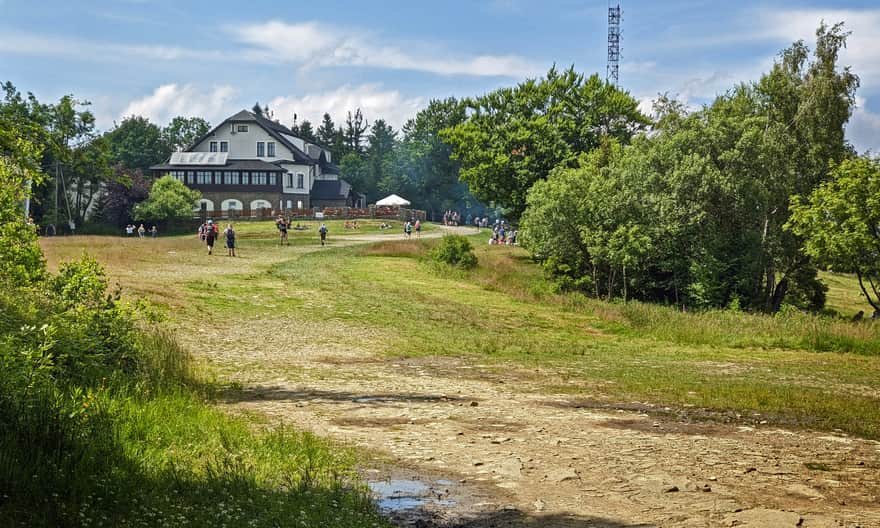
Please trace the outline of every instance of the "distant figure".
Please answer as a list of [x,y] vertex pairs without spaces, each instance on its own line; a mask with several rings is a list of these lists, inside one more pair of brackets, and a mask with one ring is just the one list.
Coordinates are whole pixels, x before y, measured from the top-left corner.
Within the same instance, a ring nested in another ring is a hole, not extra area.
[[415,229],[417,237],[418,238],[420,238],[421,225],[420,220],[417,219],[415,223]]
[[284,216],[279,216],[276,220],[276,227],[278,228],[280,235],[280,244],[283,245],[286,241],[289,246],[288,232],[289,223],[285,221]]
[[129,224],[128,224],[125,229],[126,235],[129,236],[133,236],[134,232],[135,229],[133,225]]
[[235,232],[231,223],[230,223],[224,231],[224,234],[226,238],[227,256],[235,257]]
[[140,225],[137,230],[139,238],[144,238],[146,231],[146,230],[143,224],[140,224]]
[[860,310],[852,319],[853,322],[858,322],[863,320],[864,316],[864,311]]
[[326,238],[328,230],[325,224],[323,223],[322,223],[319,229],[320,239],[321,243],[321,247],[325,245]]
[[206,226],[204,239],[207,245],[208,249],[208,255],[212,255],[213,248],[216,238],[217,233],[214,228],[213,223],[210,219]]
[[157,238],[158,232],[157,227],[154,225],[153,225],[150,230],[151,237],[154,239]]
[[406,239],[410,239],[411,237],[412,229],[412,225],[410,221],[406,221],[404,225],[404,234]]

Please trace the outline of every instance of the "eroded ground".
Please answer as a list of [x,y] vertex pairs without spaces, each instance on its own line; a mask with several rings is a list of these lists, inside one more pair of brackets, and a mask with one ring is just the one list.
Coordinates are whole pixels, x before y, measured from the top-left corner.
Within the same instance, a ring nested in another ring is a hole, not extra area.
[[[271,295],[289,285],[262,276],[259,293],[248,290],[249,273],[317,248],[242,247],[243,259],[207,258],[194,241],[179,239],[151,246],[139,241],[88,239],[113,278],[128,290],[168,308],[182,343],[222,378],[241,388],[229,393],[221,404],[232,413],[255,413],[268,417],[268,424],[290,424],[364,448],[373,457],[361,474],[374,483],[414,482],[412,491],[388,489],[389,515],[403,526],[469,526],[624,527],[649,526],[880,527],[880,443],[837,434],[784,429],[761,416],[688,408],[660,408],[644,402],[613,402],[592,393],[589,384],[572,390],[553,389],[576,383],[559,365],[535,370],[512,364],[447,357],[394,359],[395,336],[357,321],[318,317],[332,292],[305,291]],[[79,246],[48,243],[45,247],[51,264],[80,252]],[[213,316],[224,303],[246,303],[251,316]],[[707,368],[722,373],[745,365],[703,362],[698,365],[681,364],[681,368]],[[347,245],[391,237],[333,238],[334,244]],[[233,290],[217,286],[236,275]]]
[[[431,526],[782,526],[880,526],[880,443],[834,434],[783,430],[739,417],[739,426],[709,421],[696,410],[659,409],[639,402],[613,407],[577,396],[545,394],[540,389],[555,373],[477,364],[449,358],[397,360],[375,354],[385,343],[376,336],[348,327],[335,337],[331,325],[294,325],[298,331],[278,331],[282,321],[267,319],[239,330],[232,344],[223,333],[201,335],[198,347],[214,365],[226,366],[231,377],[240,381],[243,389],[223,403],[233,411],[251,411],[377,452],[376,469],[364,473],[366,479],[415,479],[428,483],[439,501],[428,501],[417,511],[401,511],[396,516],[402,525]],[[263,347],[238,346],[262,337],[269,339]]]

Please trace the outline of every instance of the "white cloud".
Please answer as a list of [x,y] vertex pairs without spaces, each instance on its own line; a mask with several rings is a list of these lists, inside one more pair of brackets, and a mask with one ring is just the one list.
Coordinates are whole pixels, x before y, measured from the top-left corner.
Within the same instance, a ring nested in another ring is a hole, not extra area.
[[872,112],[866,108],[866,100],[861,97],[857,97],[856,106],[847,128],[847,136],[859,152],[871,151],[875,154],[880,154],[880,113],[876,113]]
[[329,113],[338,126],[348,111],[360,108],[368,121],[381,118],[398,129],[428,103],[423,97],[406,98],[399,91],[384,89],[380,84],[365,84],[357,86],[346,85],[330,91],[308,94],[301,96],[280,96],[269,101],[268,106],[274,111],[276,118],[287,124],[292,120],[293,115],[297,113],[298,121],[309,120],[316,127],[320,124],[324,112]]
[[378,36],[362,30],[351,29],[347,30],[314,22],[305,22],[292,24],[276,20],[263,23],[230,28],[240,41],[251,46],[251,57],[270,63],[292,63],[311,67],[356,66],[401,70],[423,71],[443,75],[459,75],[524,77],[538,75],[544,68],[524,58],[513,55],[492,55],[486,54],[456,58],[442,58],[443,52],[416,51],[396,45],[381,44]]
[[166,84],[158,87],[152,94],[130,102],[118,117],[121,119],[128,116],[137,115],[149,118],[152,122],[162,126],[176,116],[195,117],[202,117],[213,123],[219,122],[233,112],[232,99],[237,93],[236,89],[227,85],[215,86],[207,90],[202,89],[190,84],[180,86],[176,84]]
[[774,12],[763,18],[764,24],[762,31],[767,36],[788,42],[803,39],[810,47],[814,47],[816,29],[823,20],[830,25],[841,21],[845,22],[846,29],[852,32],[847,42],[847,48],[841,52],[841,63],[853,66],[854,72],[862,76],[865,81],[875,85],[880,84],[880,33],[877,29],[880,25],[880,9],[856,10],[830,10],[809,9],[805,10],[781,10]]
[[67,38],[12,31],[1,31],[0,36],[0,52],[25,55],[48,56],[100,62],[111,61],[129,62],[134,58],[152,61],[197,60],[225,60],[229,57],[218,51],[206,50],[201,51],[178,47],[155,45],[132,45],[91,41],[74,38]]

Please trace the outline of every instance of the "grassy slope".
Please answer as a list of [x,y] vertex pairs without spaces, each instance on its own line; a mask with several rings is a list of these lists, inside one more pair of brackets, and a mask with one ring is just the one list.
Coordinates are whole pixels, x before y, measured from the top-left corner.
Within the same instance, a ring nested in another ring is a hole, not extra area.
[[[119,248],[106,246],[97,252],[110,260],[110,268],[134,291],[150,295],[178,311],[174,314],[184,326],[206,310],[217,316],[232,315],[240,319],[269,315],[280,305],[296,311],[296,317],[326,324],[329,332],[340,323],[364,326],[387,338],[386,353],[409,356],[450,355],[473,357],[502,369],[510,366],[537,369],[534,381],[546,390],[563,391],[601,402],[645,401],[701,410],[702,414],[735,421],[737,413],[760,420],[825,429],[839,429],[873,438],[880,437],[880,355],[880,327],[869,324],[858,325],[808,317],[775,318],[731,313],[682,314],[666,308],[636,304],[609,304],[570,295],[554,295],[520,249],[484,247],[482,237],[476,239],[481,267],[471,274],[438,273],[413,258],[424,252],[416,243],[389,242],[370,249],[340,248],[314,252],[314,242],[279,249],[272,240],[249,240],[245,231],[241,246],[246,259],[205,258],[192,240],[174,239],[162,242],[162,250],[145,256],[136,245],[127,244],[156,269],[132,275],[130,257],[113,259]],[[829,353],[822,350],[850,350],[858,353]],[[272,299],[244,303],[243,299]]]

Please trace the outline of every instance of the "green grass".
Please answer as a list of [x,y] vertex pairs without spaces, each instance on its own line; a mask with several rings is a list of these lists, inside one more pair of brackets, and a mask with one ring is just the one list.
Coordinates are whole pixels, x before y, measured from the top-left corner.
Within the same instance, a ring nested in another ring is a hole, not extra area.
[[866,300],[861,292],[857,279],[855,275],[829,272],[820,272],[820,280],[828,287],[826,307],[839,313],[842,317],[850,318],[860,311],[864,312],[866,316],[870,317],[874,310]]
[[[789,426],[841,431],[880,439],[880,325],[801,314],[770,316],[724,311],[685,313],[667,307],[637,303],[606,303],[574,294],[557,294],[521,248],[487,247],[483,236],[474,236],[480,267],[470,272],[440,272],[421,261],[433,241],[387,241],[368,246],[316,250],[313,245],[278,249],[267,245],[251,259],[232,268],[226,262],[208,261],[182,249],[174,270],[186,269],[178,278],[164,275],[166,289],[180,308],[171,315],[184,328],[191,328],[201,313],[255,322],[283,306],[296,319],[323,323],[326,329],[353,327],[369,329],[377,350],[393,356],[454,356],[490,365],[490,369],[519,371],[537,390],[557,392],[610,404],[640,401],[677,407],[698,418],[769,422]],[[139,292],[155,288],[150,277],[126,277]],[[835,301],[853,293],[846,280],[828,297]]]

